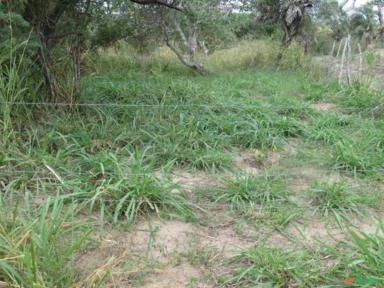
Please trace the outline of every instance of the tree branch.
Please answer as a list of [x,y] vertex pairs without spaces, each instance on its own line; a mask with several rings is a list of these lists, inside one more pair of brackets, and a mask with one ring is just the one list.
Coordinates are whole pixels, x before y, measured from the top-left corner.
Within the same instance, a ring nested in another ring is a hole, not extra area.
[[182,7],[178,6],[176,2],[175,4],[173,0],[171,3],[170,3],[165,0],[129,0],[132,2],[142,5],[158,5],[163,6],[179,11],[183,11]]

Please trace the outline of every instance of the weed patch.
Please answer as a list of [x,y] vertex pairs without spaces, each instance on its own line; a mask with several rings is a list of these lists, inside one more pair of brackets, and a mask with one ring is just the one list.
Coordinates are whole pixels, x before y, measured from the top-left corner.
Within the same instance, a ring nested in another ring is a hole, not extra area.
[[358,195],[348,192],[348,187],[347,183],[343,182],[329,183],[323,183],[315,182],[308,190],[308,195],[311,199],[311,205],[316,208],[314,212],[320,212],[323,216],[327,217],[333,215],[338,223],[341,224],[343,220],[348,220],[348,214],[353,213],[360,215],[363,211],[361,206],[363,199]]
[[239,255],[229,260],[229,263],[238,265],[239,267],[235,269],[233,274],[221,280],[225,287],[236,287],[259,286],[257,285],[283,287],[297,285],[311,286],[321,284],[322,274],[331,269],[331,267],[326,268],[309,253],[304,250],[288,250],[276,247],[259,246],[246,251]]

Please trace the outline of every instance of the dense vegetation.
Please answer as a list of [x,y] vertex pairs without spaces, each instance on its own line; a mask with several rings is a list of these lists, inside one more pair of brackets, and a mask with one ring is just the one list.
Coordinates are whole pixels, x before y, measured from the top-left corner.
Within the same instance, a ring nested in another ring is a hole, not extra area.
[[[172,277],[176,277],[175,267],[190,267],[194,272],[181,282],[169,282],[176,287],[305,287],[331,286],[344,287],[383,286],[384,262],[383,186],[384,156],[384,95],[373,79],[379,70],[383,31],[381,0],[347,12],[346,4],[329,1],[249,1],[77,1],[16,1],[0,2],[0,287],[150,287],[154,276],[157,287],[171,287],[161,282],[170,268]],[[161,237],[164,222],[189,228],[182,233],[169,230]],[[183,247],[171,247],[173,232],[177,236]],[[128,237],[145,239],[143,245],[129,243]],[[239,247],[233,255],[225,247],[231,244]]]

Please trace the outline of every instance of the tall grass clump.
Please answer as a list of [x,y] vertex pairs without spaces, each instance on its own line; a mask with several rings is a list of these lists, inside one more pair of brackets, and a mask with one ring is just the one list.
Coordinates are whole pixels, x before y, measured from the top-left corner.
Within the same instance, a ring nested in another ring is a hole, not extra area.
[[25,86],[25,80],[24,76],[20,72],[20,65],[17,64],[15,59],[13,57],[10,61],[10,65],[0,65],[0,106],[1,120],[0,118],[2,140],[1,140],[3,144],[9,143],[15,139],[14,120],[17,116],[20,107],[19,107],[14,103],[22,101],[23,97],[27,90]]
[[342,220],[348,220],[348,215],[355,214],[361,214],[363,210],[361,206],[370,199],[365,199],[361,196],[357,194],[351,192],[347,189],[349,188],[346,182],[326,183],[315,182],[308,190],[307,193],[311,200],[311,206],[315,208],[314,213],[318,212],[325,217],[334,216],[335,220],[340,224],[342,224]]
[[294,42],[282,52],[281,57],[278,64],[280,69],[296,69],[306,67],[310,66],[309,65],[309,57],[305,54],[303,49],[299,43],[298,42]]
[[384,148],[382,144],[382,137],[380,140],[380,131],[378,135],[374,135],[367,133],[364,138],[358,138],[346,137],[342,140],[336,142],[334,146],[334,151],[332,157],[332,163],[336,169],[343,170],[348,172],[359,173],[363,175],[374,175],[379,173],[384,167]]
[[302,48],[299,44],[294,43],[282,52],[281,43],[277,41],[265,40],[258,40],[256,41],[243,41],[239,43],[235,47],[214,52],[208,59],[208,67],[212,68],[214,71],[231,70],[239,70],[257,68],[277,68],[284,70],[295,69],[309,66],[309,61]]
[[344,138],[345,134],[344,130],[349,128],[352,124],[352,120],[345,116],[339,115],[335,113],[329,113],[325,115],[321,114],[311,116],[312,124],[310,129],[310,133],[308,133],[308,138],[312,140],[319,141],[328,144],[333,144],[338,141],[340,141]]
[[323,282],[324,275],[327,271],[333,269],[320,262],[317,257],[305,250],[295,249],[291,249],[276,247],[270,247],[265,245],[261,245],[245,251],[239,255],[229,259],[228,262],[236,267],[231,275],[221,278],[223,287],[311,287],[316,286]]
[[349,86],[345,87],[337,94],[336,99],[343,107],[347,108],[349,112],[361,113],[369,116],[373,111],[374,113],[374,108],[378,107],[382,102],[384,98],[384,94],[380,91],[376,91],[371,89],[369,85],[356,81]]
[[349,275],[353,277],[356,285],[366,285],[370,287],[384,287],[384,279],[383,275],[384,269],[384,223],[381,219],[377,224],[377,228],[376,232],[370,234],[361,232],[350,231],[351,240],[346,242],[347,247],[350,252],[343,257],[343,262]]
[[228,181],[225,190],[220,189],[216,191],[214,197],[216,202],[222,200],[228,203],[234,209],[241,209],[250,204],[256,204],[262,207],[275,206],[287,199],[287,193],[284,185],[281,181],[267,177],[266,178],[249,175],[239,176],[234,179]]
[[87,227],[80,228],[79,223],[76,218],[77,209],[75,203],[68,207],[58,198],[50,199],[30,213],[26,213],[25,209],[22,205],[6,203],[4,199],[0,199],[0,281],[9,283],[10,287],[39,287],[43,288],[54,287],[73,287],[78,280],[72,262],[74,255],[83,245],[90,232]]
[[146,163],[146,155],[139,152],[131,154],[128,165],[128,170],[118,172],[103,179],[98,180],[95,184],[96,188],[91,192],[80,192],[72,197],[79,198],[89,202],[91,209],[99,208],[101,215],[109,215],[115,224],[120,220],[125,220],[128,224],[132,224],[138,217],[147,215],[153,213],[159,216],[168,216],[188,219],[192,219],[194,215],[187,198],[164,174],[160,173],[157,174],[151,163]]
[[280,43],[266,40],[261,40],[257,41],[243,41],[233,48],[215,51],[208,59],[208,67],[212,68],[214,71],[231,70],[239,70],[258,67],[259,68],[265,68],[276,67],[277,58],[279,53],[279,44]]
[[112,47],[107,49],[89,52],[84,55],[86,69],[98,75],[102,75],[118,73],[122,73],[129,74],[133,71],[138,70],[154,75],[160,75],[164,73],[193,76],[195,74],[180,62],[175,55],[168,47],[162,46],[148,53],[148,52],[139,51],[128,44],[124,43],[119,43],[116,47]]
[[154,75],[158,75],[162,73],[169,73],[177,75],[184,75],[191,76],[195,75],[193,71],[187,67],[182,64],[177,58],[175,54],[167,47],[163,46],[158,48],[145,59],[142,64],[142,68],[147,71]]
[[101,49],[97,51],[88,51],[83,55],[85,68],[86,69],[93,72],[97,74],[108,74],[118,72],[127,72],[131,69],[134,69],[139,66],[144,57],[138,53],[133,48],[128,45],[121,44],[116,47],[113,47],[105,49]]

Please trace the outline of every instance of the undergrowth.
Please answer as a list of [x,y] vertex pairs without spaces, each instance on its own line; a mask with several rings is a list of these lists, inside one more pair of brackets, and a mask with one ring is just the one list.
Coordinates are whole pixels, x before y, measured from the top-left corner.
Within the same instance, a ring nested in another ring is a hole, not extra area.
[[[3,197],[0,212],[0,281],[8,282],[17,287],[75,287],[81,280],[74,270],[72,258],[88,242],[90,226],[75,217],[94,215],[102,225],[128,223],[129,227],[151,214],[166,218],[193,220],[206,211],[193,202],[195,196],[173,182],[172,177],[175,170],[225,173],[223,186],[206,189],[211,201],[207,206],[223,205],[256,228],[260,223],[280,231],[301,217],[299,206],[286,180],[295,164],[312,164],[317,168],[336,171],[353,182],[362,179],[375,183],[380,191],[384,158],[384,129],[382,115],[382,93],[357,85],[341,89],[330,83],[317,82],[310,78],[308,59],[292,45],[279,65],[274,65],[279,49],[273,42],[257,43],[249,43],[211,55],[208,62],[214,73],[205,78],[194,74],[180,65],[168,51],[162,48],[150,56],[137,56],[131,51],[107,51],[96,58],[89,54],[86,58],[88,72],[82,81],[82,95],[77,106],[54,107],[42,104],[29,107],[30,114],[19,113],[16,106],[7,105],[25,97],[22,79],[12,71],[2,71],[0,78],[1,108],[0,191]],[[345,256],[335,251],[321,252],[261,246],[245,252],[231,260],[231,264],[240,267],[220,283],[229,287],[250,287],[258,285],[287,286],[315,286],[321,283],[333,283],[344,272],[361,277],[365,273],[376,280],[380,278],[382,259],[382,235],[350,234],[345,243]],[[349,186],[339,183],[318,182],[306,190],[314,208],[322,214],[345,218],[358,213],[363,205],[374,206],[369,190],[361,195],[349,192]],[[234,162],[240,151],[256,149],[265,154],[288,155],[287,148],[293,143],[300,143],[289,156],[288,164],[276,169],[276,163],[268,163],[268,156],[255,168],[260,174],[242,176]],[[190,263],[209,265],[212,255],[207,251],[206,255],[188,255]],[[334,111],[318,110],[315,105],[323,102],[336,104]],[[276,171],[288,176],[274,175]],[[334,262],[325,261],[330,257]]]
[[75,203],[68,206],[59,198],[47,199],[44,204],[28,213],[23,205],[9,206],[5,199],[0,198],[0,281],[4,281],[16,287],[70,287],[78,280],[72,262],[76,252],[82,248],[85,244],[90,233],[89,228],[75,220],[77,208]]

